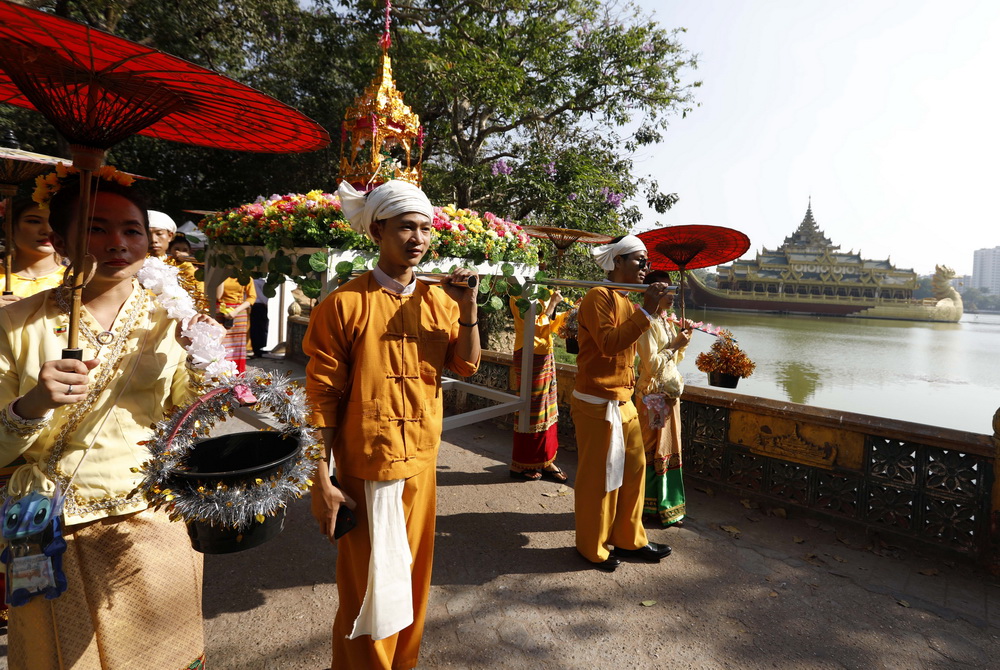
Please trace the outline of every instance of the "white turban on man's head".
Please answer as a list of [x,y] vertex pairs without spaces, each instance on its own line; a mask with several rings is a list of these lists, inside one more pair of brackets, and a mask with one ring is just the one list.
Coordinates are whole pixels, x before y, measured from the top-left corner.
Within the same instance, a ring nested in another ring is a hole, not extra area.
[[165,213],[153,210],[148,210],[148,220],[150,229],[161,229],[173,233],[177,233],[177,226],[173,219]]
[[614,257],[625,255],[640,251],[646,251],[646,247],[642,240],[635,236],[631,235],[626,235],[620,240],[614,243],[599,246],[594,248],[592,253],[598,265],[604,270],[608,272],[614,270]]
[[398,180],[391,180],[377,187],[366,194],[359,192],[344,179],[337,188],[342,210],[356,232],[362,233],[372,239],[370,228],[374,221],[383,220],[402,214],[415,212],[426,215],[431,222],[434,217],[433,206],[420,188],[409,182]]

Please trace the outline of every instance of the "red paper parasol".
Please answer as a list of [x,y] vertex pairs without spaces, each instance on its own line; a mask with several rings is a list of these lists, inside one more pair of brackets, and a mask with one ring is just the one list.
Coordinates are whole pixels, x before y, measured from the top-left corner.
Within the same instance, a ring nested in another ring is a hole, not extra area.
[[12,264],[15,248],[13,241],[13,198],[20,183],[30,180],[48,170],[63,159],[25,151],[14,148],[0,147],[0,195],[4,202],[4,222],[3,226],[5,250],[4,267],[4,295],[10,295]]
[[71,143],[106,150],[134,133],[199,146],[243,151],[289,153],[317,150],[329,144],[329,136],[324,129],[304,115],[269,96],[226,77],[183,60],[75,22],[2,1],[0,15],[0,101],[40,111]]
[[637,235],[646,245],[652,268],[658,270],[680,270],[680,296],[681,318],[684,319],[684,271],[718,265],[738,258],[750,248],[750,240],[743,232],[720,226],[692,224],[661,228],[641,233]]
[[561,278],[561,266],[563,255],[576,241],[592,244],[608,244],[614,237],[603,234],[580,230],[557,227],[528,225],[521,228],[530,236],[541,239],[548,239],[556,248],[555,274],[557,279]]
[[[326,131],[299,112],[262,93],[220,75],[164,53],[62,18],[0,1],[0,101],[40,111],[71,144],[74,165],[81,175],[80,222],[89,219],[91,174],[101,166],[106,149],[135,133],[201,146],[257,152],[299,152],[320,149],[330,142]],[[80,302],[83,287],[86,226],[79,226],[80,235],[73,245],[73,297],[68,344],[78,357],[83,353],[77,349]]]

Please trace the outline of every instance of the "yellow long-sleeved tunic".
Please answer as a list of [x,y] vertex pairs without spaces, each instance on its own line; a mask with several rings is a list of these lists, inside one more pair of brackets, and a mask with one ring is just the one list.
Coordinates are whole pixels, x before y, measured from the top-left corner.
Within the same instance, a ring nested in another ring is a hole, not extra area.
[[[46,479],[59,484],[65,492],[69,478],[89,446],[93,446],[76,475],[66,501],[65,514],[68,525],[138,511],[147,506],[140,495],[129,497],[140,477],[131,470],[148,460],[148,451],[137,443],[150,437],[150,425],[162,418],[166,408],[185,403],[192,395],[184,350],[175,338],[175,325],[136,282],[112,327],[114,342],[100,347],[81,336],[85,360],[96,358],[102,361],[90,374],[92,389],[106,379],[107,387],[84,400],[55,410],[49,423],[31,435],[20,435],[0,424],[0,464],[6,464],[23,455],[31,470],[31,479],[40,487]],[[64,305],[58,304],[59,290],[42,292],[0,310],[0,410],[38,384],[38,373],[45,362],[61,358],[69,319]],[[84,308],[81,322],[93,333],[104,331]]]

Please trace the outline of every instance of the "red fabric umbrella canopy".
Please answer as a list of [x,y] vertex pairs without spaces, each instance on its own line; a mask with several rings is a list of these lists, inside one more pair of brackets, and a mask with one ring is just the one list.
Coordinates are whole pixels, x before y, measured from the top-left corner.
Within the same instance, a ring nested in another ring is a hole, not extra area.
[[666,227],[644,232],[637,235],[646,245],[653,268],[659,270],[688,270],[718,265],[738,258],[750,248],[750,240],[744,233],[730,228],[708,225],[692,224]]
[[0,2],[0,101],[39,111],[73,144],[105,150],[134,133],[194,145],[242,151],[285,153],[319,150],[330,142],[328,133],[311,119],[273,98],[223,76],[180,59],[72,21],[7,2]]

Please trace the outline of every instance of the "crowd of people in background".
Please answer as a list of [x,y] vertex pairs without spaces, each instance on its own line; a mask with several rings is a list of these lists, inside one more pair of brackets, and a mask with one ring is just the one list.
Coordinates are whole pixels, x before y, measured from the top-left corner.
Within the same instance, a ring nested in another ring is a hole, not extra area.
[[[168,215],[145,207],[138,190],[106,183],[95,195],[87,245],[96,268],[83,289],[82,327],[88,353],[86,360],[61,359],[61,332],[70,291],[62,285],[66,241],[77,226],[78,183],[65,186],[46,208],[20,202],[13,208],[13,272],[0,305],[0,346],[3,462],[15,464],[9,490],[19,496],[38,489],[64,498],[66,556],[61,568],[70,587],[55,601],[31,600],[11,614],[9,655],[12,668],[55,668],[67,656],[98,667],[123,667],[140,654],[158,667],[201,667],[205,657],[201,620],[201,560],[177,525],[130,494],[138,457],[134,446],[166,409],[190,401],[196,380],[186,360],[180,332],[134,278],[149,255],[177,268],[180,283],[202,307],[197,319],[213,319],[224,326],[227,357],[245,372],[248,343],[256,357],[266,353],[269,323],[262,279],[245,285],[229,276],[206,301],[192,245]],[[302,348],[308,357],[306,389],[329,459],[321,461],[312,488],[312,510],[322,534],[338,544],[337,577],[339,608],[333,624],[333,667],[413,668],[417,662],[431,580],[435,522],[435,466],[442,425],[441,377],[445,368],[465,377],[477,371],[480,355],[476,292],[466,284],[473,271],[458,268],[437,287],[418,280],[413,271],[429,247],[433,209],[419,187],[392,180],[365,195],[342,183],[340,198],[352,226],[379,245],[376,266],[332,293],[313,310]],[[627,235],[595,250],[595,259],[612,283],[649,284],[639,305],[615,287],[595,286],[575,306],[579,328],[578,372],[570,400],[578,450],[575,495],[576,549],[595,568],[611,573],[625,560],[659,561],[671,553],[670,546],[649,541],[643,523],[644,513],[666,526],[682,523],[685,505],[681,468],[679,400],[684,384],[676,368],[692,333],[667,317],[673,298],[666,273],[649,272],[648,254],[640,239]],[[526,417],[516,416],[510,471],[512,479],[569,484],[569,476],[558,465],[558,391],[553,336],[566,318],[559,290],[536,303],[530,362],[530,402]],[[516,302],[510,304],[515,327],[514,382],[518,388],[524,356],[525,318]],[[121,623],[123,616],[170,632],[154,640]],[[110,589],[125,609],[97,596]]]

